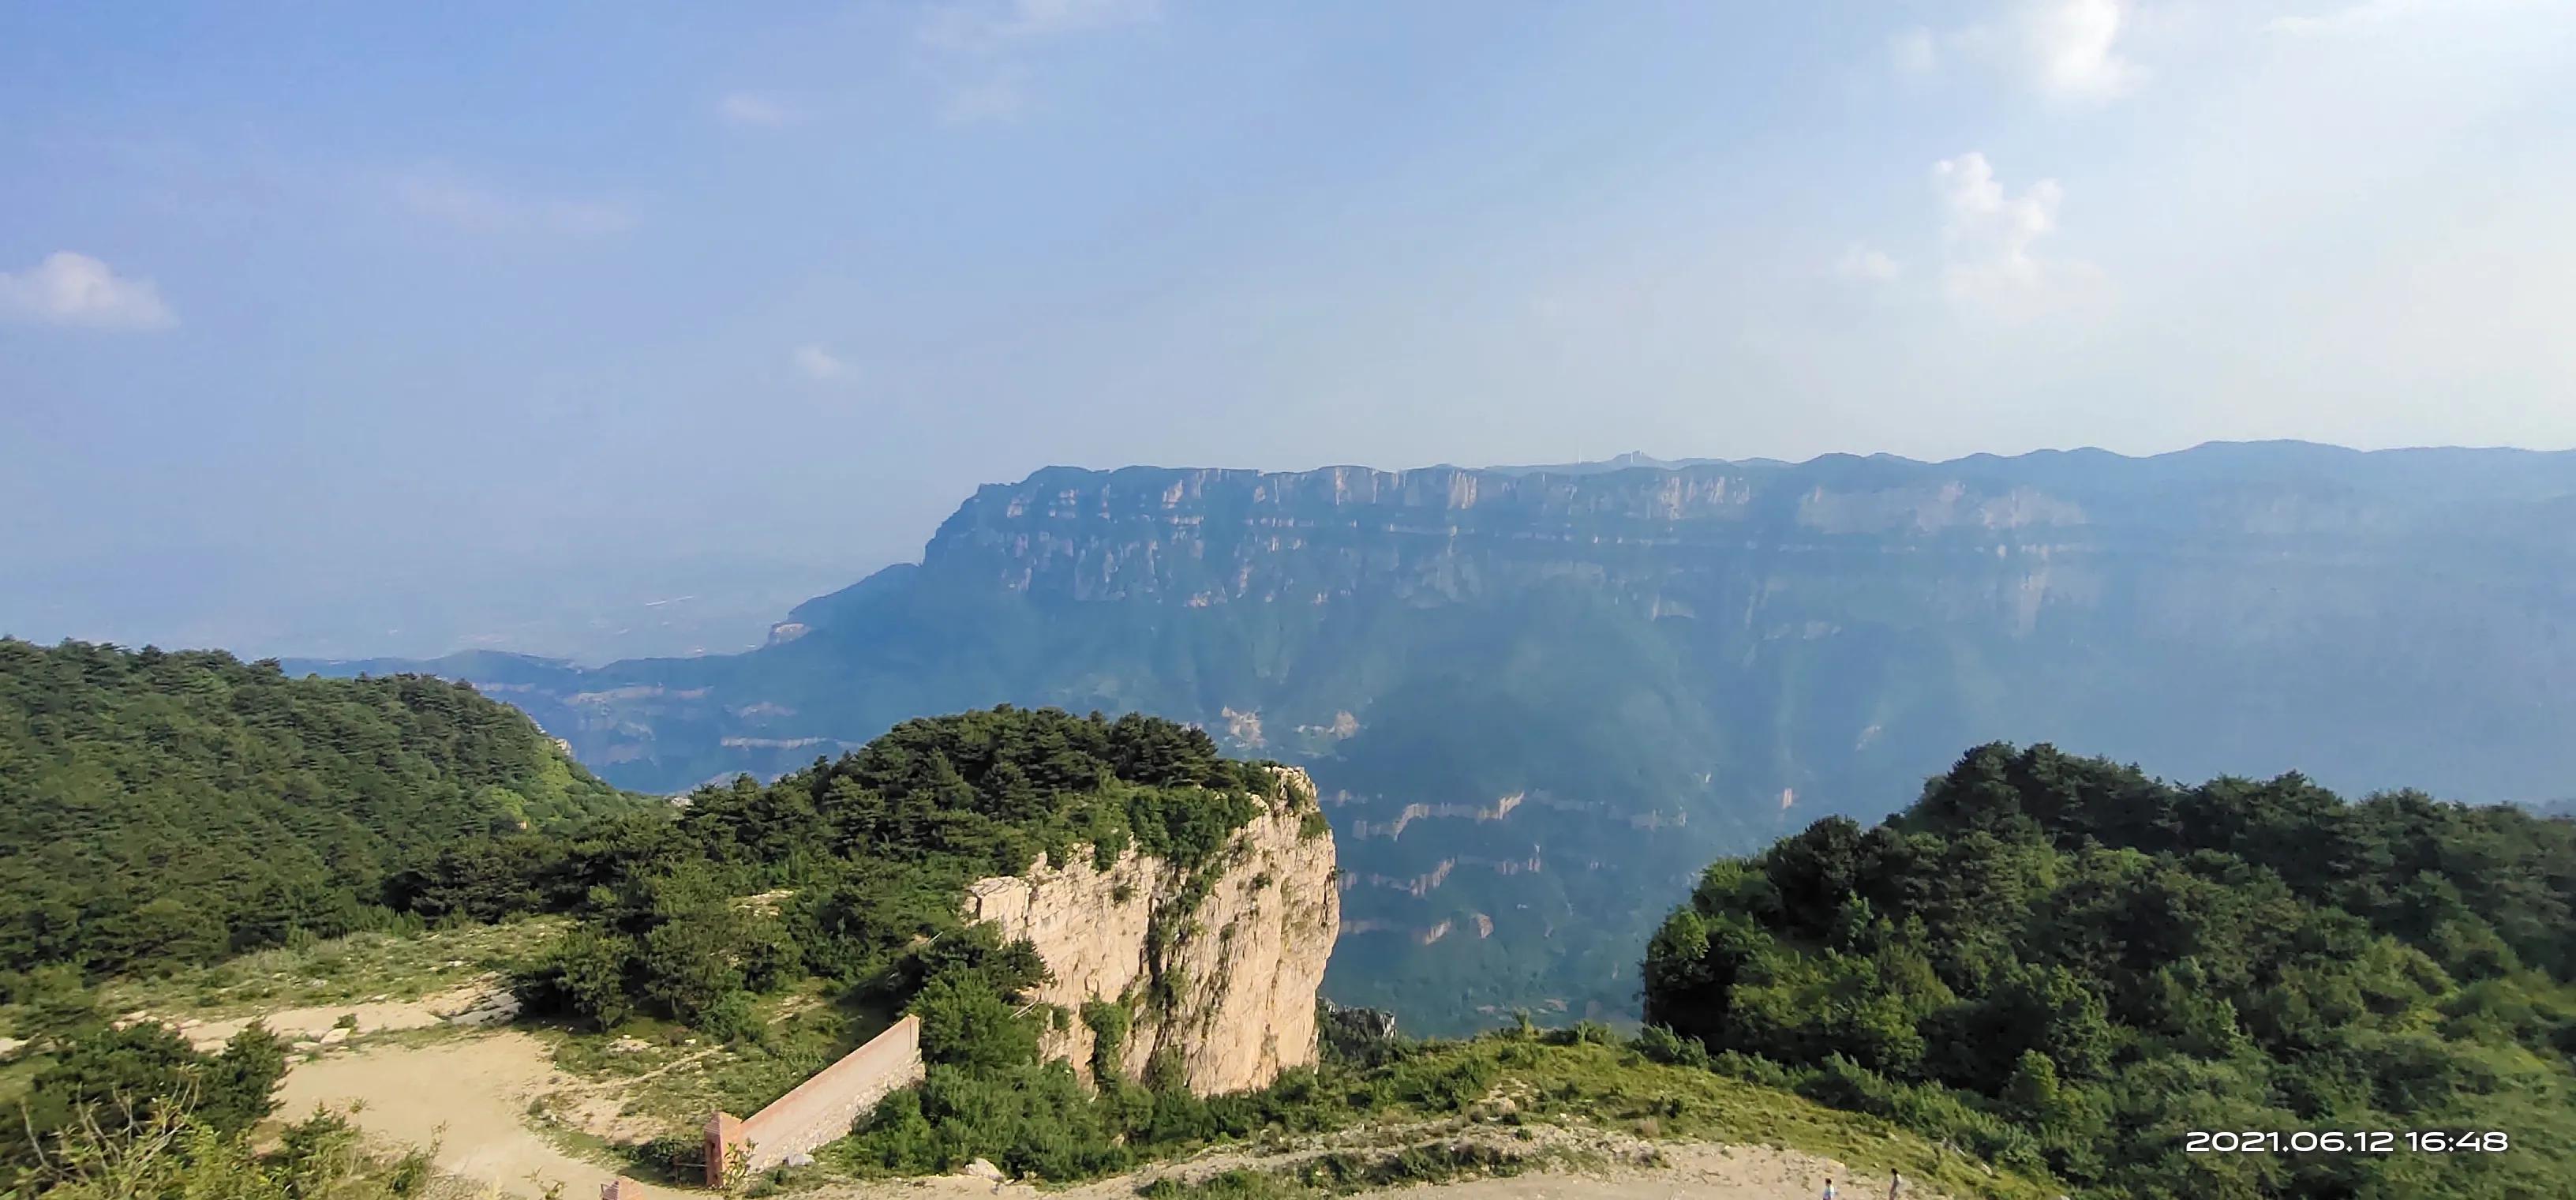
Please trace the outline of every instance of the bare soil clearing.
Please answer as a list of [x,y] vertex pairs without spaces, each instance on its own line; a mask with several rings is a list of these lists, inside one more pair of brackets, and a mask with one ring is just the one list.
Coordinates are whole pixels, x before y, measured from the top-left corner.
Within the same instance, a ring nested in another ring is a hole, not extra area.
[[[1366,1192],[1362,1196],[1404,1197],[1408,1200],[1811,1200],[1821,1194],[1825,1179],[1832,1178],[1845,1198],[1868,1200],[1884,1195],[1886,1177],[1856,1178],[1839,1163],[1777,1148],[1670,1143],[1659,1145],[1665,1165],[1535,1170],[1510,1177],[1487,1177]],[[1018,1183],[998,1185],[969,1177],[829,1187],[808,1194],[816,1200],[875,1200],[905,1195],[930,1200],[1002,1197],[1006,1200],[1133,1200],[1140,1184],[1164,1172],[1150,1171],[1048,1192]],[[1944,1200],[1940,1194],[1921,1190],[1909,1179],[1904,1195],[1909,1200]],[[1229,1165],[1257,1167],[1267,1160],[1242,1160]],[[1192,1163],[1183,1173],[1198,1176],[1201,1163]]]
[[[280,1116],[300,1117],[319,1105],[344,1110],[358,1103],[357,1123],[377,1139],[399,1146],[437,1146],[436,1163],[443,1170],[512,1195],[542,1196],[547,1182],[563,1184],[563,1196],[586,1200],[615,1175],[611,1168],[572,1156],[530,1127],[525,1115],[532,1098],[576,1082],[552,1069],[545,1045],[524,1032],[504,1031],[449,1038],[425,1045],[363,1045],[294,1065],[284,1083]],[[686,1194],[629,1183],[629,1193],[675,1198]]]
[[416,1000],[399,1001],[388,999],[280,1010],[222,1020],[177,1022],[175,1029],[200,1051],[219,1051],[224,1043],[256,1022],[292,1044],[332,1042],[381,1032],[435,1027],[493,1005],[500,986],[498,977],[486,977]]
[[[397,1039],[349,1047],[294,1065],[285,1084],[281,1116],[297,1117],[322,1104],[339,1110],[360,1104],[355,1120],[373,1136],[395,1146],[435,1146],[440,1169],[501,1194],[539,1198],[549,1183],[561,1183],[564,1197],[588,1200],[615,1172],[567,1152],[531,1127],[527,1113],[533,1100],[590,1086],[551,1067],[546,1044],[521,1031],[470,1033],[426,1043]],[[1818,1195],[1829,1175],[1850,1198],[1883,1195],[1885,1177],[1856,1179],[1839,1163],[1773,1147],[1655,1142],[1664,1165],[1557,1169],[1391,1190],[1415,1200],[1804,1200]],[[1312,1151],[1265,1155],[1218,1149],[1179,1164],[1063,1189],[1047,1190],[968,1177],[832,1184],[796,1194],[818,1200],[970,1200],[1002,1196],[1009,1200],[1132,1200],[1140,1183],[1165,1174],[1197,1179],[1231,1168],[1267,1169],[1292,1163]],[[1605,1161],[1621,1164],[1650,1143],[1622,1135],[1575,1130],[1536,1130],[1539,1147],[1592,1151]],[[630,1184],[629,1193],[669,1200],[705,1200],[709,1193]],[[1906,1196],[1935,1200],[1909,1183]]]
[[[1401,1195],[1416,1200],[1813,1200],[1831,1178],[1845,1198],[1871,1200],[1884,1194],[1887,1178],[1859,1176],[1841,1162],[1777,1147],[1648,1140],[1621,1133],[1581,1127],[1527,1126],[1508,1136],[1492,1126],[1462,1131],[1447,1123],[1427,1123],[1402,1136],[1395,1130],[1368,1130],[1326,1140],[1334,1150],[1365,1144],[1390,1151],[1404,1144],[1475,1142],[1534,1153],[1571,1154],[1576,1160],[1532,1168],[1520,1174],[1397,1187],[1360,1193],[1367,1196]],[[1164,1175],[1197,1180],[1232,1169],[1277,1170],[1318,1152],[1309,1149],[1262,1157],[1218,1149],[1184,1161],[1051,1194],[1087,1200],[1127,1200],[1143,1183]],[[1903,1194],[1910,1200],[1946,1200],[1909,1179]],[[1020,1200],[1036,1200],[1037,1191],[1010,1184],[1005,1190],[1027,1192]]]

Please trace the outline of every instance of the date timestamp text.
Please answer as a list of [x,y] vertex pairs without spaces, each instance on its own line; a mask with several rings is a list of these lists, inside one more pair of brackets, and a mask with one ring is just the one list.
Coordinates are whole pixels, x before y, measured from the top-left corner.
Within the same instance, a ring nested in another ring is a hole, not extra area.
[[2192,1131],[2185,1134],[2185,1153],[2389,1154],[2401,1152],[2432,1154],[2473,1153],[2504,1153],[2510,1150],[2509,1134],[2499,1131],[2291,1131],[2247,1130],[2243,1131]]

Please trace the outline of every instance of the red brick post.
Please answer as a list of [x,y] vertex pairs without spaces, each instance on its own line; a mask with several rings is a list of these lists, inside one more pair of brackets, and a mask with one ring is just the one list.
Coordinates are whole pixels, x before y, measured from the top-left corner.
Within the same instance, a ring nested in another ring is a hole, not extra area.
[[729,1114],[717,1111],[707,1122],[704,1141],[706,1186],[720,1189],[726,1184],[726,1173],[738,1148],[748,1154],[748,1142],[743,1132],[743,1120]]

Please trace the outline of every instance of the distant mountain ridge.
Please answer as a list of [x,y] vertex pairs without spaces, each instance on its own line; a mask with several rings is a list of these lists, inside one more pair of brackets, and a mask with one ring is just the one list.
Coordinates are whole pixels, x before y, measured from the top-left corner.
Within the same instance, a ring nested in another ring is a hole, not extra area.
[[[2575,769],[2576,454],[2493,450],[2353,451],[2301,443],[2250,443],[2135,458],[2088,449],[1940,462],[1834,455],[1801,463],[1622,460],[1550,467],[1304,471],[1052,468],[976,491],[911,563],[796,607],[762,650],[728,657],[623,662],[592,670],[492,654],[422,664],[526,709],[610,781],[670,790],[740,771],[769,775],[857,744],[905,716],[1006,703],[1152,712],[1205,725],[1231,747],[1307,764],[1326,795],[1352,888],[1329,991],[1337,1000],[1399,1008],[1413,1028],[1450,1028],[1518,1008],[1632,1012],[1637,938],[1713,853],[1750,847],[1830,811],[1875,816],[1901,807],[1964,746],[1997,739],[2044,740],[2183,776],[2306,769],[2334,785],[2412,784],[2463,800],[2560,796]],[[343,673],[413,664],[296,664]]]
[[1708,458],[1690,458],[1675,460],[1660,460],[1638,450],[1598,461],[1537,465],[1496,465],[1482,468],[1486,473],[1519,475],[1528,474],[1590,475],[1637,468],[1671,470],[1707,466],[1757,466],[1788,465],[1779,460],[1765,459],[1731,460]]

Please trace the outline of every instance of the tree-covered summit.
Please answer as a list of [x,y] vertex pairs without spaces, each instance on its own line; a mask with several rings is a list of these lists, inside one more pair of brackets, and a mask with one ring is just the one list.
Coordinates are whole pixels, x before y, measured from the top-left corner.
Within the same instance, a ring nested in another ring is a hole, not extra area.
[[557,825],[638,805],[565,756],[525,715],[452,682],[421,676],[349,679],[289,678],[273,662],[245,663],[221,652],[169,652],[67,642],[51,648],[0,638],[0,968],[12,972],[62,962],[100,973],[206,960],[282,942],[295,931],[328,936],[397,919],[385,902],[385,881],[409,859],[469,836]]
[[1038,853],[1084,842],[1113,855],[1130,844],[1158,857],[1195,863],[1252,816],[1243,795],[1268,795],[1277,784],[1264,766],[1224,758],[1205,731],[1141,714],[1078,717],[1060,710],[1005,707],[905,721],[836,761],[821,761],[765,787],[743,777],[729,787],[700,789],[682,823],[720,859],[772,873],[817,851],[838,858],[919,861],[956,856],[981,859],[993,874],[1017,874]]
[[[1654,938],[1644,963],[1647,1020],[1674,1032],[1674,1053],[1715,1052],[1719,1067],[1792,1084],[1812,1097],[1897,1118],[1991,1158],[2045,1167],[2103,1197],[2556,1196],[2576,1174],[2576,921],[2576,823],[2395,792],[2351,804],[2297,776],[2175,786],[2108,762],[1992,744],[1969,752],[1907,812],[1869,830],[1843,818],[1823,820],[1755,857],[1717,862]],[[2239,1153],[2192,1152],[2191,1131],[2393,1131],[2394,1153],[2280,1146]],[[2410,1150],[2405,1133],[2505,1134],[2509,1154]]]
[[[1266,765],[1225,759],[1205,732],[1158,718],[1005,707],[903,722],[859,749],[763,784],[747,776],[692,792],[675,820],[635,817],[569,837],[520,835],[455,847],[401,883],[415,911],[490,920],[535,910],[569,911],[582,918],[525,989],[534,1005],[607,1027],[640,1010],[727,1035],[737,1030],[755,996],[812,976],[900,1004],[936,976],[973,968],[978,988],[998,995],[1035,978],[1035,959],[965,930],[959,907],[975,879],[1023,873],[1042,856],[1084,855],[1103,868],[1132,848],[1182,872],[1198,873],[1282,788]],[[767,896],[759,910],[740,899]]]

